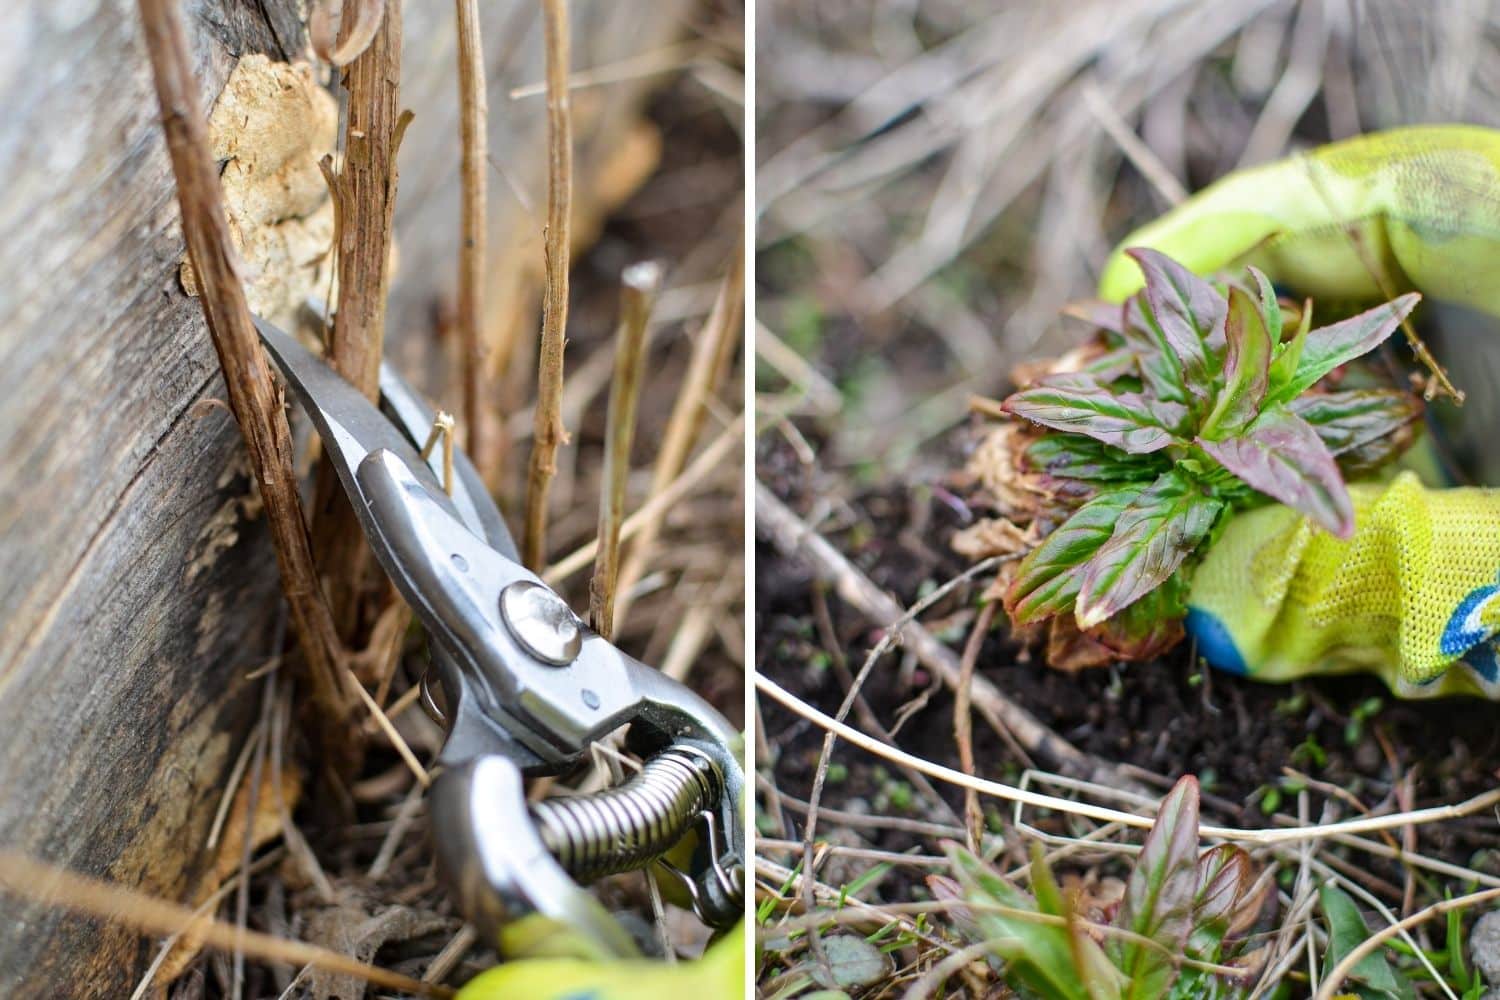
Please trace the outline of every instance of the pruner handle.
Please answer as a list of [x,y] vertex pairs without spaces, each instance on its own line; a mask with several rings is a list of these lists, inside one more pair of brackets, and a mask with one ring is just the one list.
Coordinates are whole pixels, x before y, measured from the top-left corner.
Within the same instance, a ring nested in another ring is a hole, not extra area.
[[[725,825],[737,821],[738,808],[728,808],[735,772],[718,747],[696,741],[672,742],[645,761],[641,771],[620,784],[596,793],[527,803],[519,766],[503,756],[487,755],[447,769],[437,778],[432,795],[434,828],[440,831],[437,854],[440,872],[469,918],[506,954],[536,936],[538,922],[554,924],[585,941],[602,956],[629,957],[638,954],[634,941],[581,884],[603,876],[652,866],[681,884],[699,918],[713,927],[728,927],[743,913],[744,861]],[[664,857],[695,828],[699,833],[690,864],[684,869]]]

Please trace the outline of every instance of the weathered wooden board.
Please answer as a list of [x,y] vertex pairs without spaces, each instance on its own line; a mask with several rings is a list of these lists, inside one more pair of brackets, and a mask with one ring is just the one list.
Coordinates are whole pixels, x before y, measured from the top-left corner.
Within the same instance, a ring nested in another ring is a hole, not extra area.
[[[223,391],[201,314],[177,283],[182,250],[171,179],[132,0],[15,0],[0,10],[0,427],[0,844],[169,897],[190,899],[218,789],[250,722],[258,688],[244,676],[274,650],[278,602],[274,560],[261,524],[250,517],[238,432],[216,399]],[[451,2],[408,4],[403,102],[418,112],[401,153],[400,266],[391,302],[391,335],[410,355],[422,351],[436,301],[452,294],[458,207],[455,43]],[[0,996],[118,996],[127,994],[156,945],[132,933],[0,895]],[[535,207],[543,203],[544,108],[540,99],[509,100],[509,89],[542,78],[536,0],[487,0],[482,6],[491,70],[491,147]],[[303,46],[297,0],[190,0],[185,5],[208,107],[241,53],[295,56]],[[603,65],[660,46],[678,33],[686,3],[597,3],[574,4],[575,67]],[[591,91],[579,124],[580,187],[620,139],[648,80]],[[500,182],[491,194],[494,247],[513,246],[540,224]]]

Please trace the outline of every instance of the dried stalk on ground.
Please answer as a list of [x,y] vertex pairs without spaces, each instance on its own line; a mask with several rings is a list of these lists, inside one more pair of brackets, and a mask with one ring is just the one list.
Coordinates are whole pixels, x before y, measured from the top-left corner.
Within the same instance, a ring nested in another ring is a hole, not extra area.
[[[224,951],[236,951],[268,961],[311,966],[336,973],[356,977],[372,984],[420,996],[445,998],[454,996],[454,990],[371,965],[330,949],[234,926],[185,907],[62,869],[7,850],[0,852],[0,885],[27,898],[37,899],[105,920],[116,921],[153,935],[178,935]],[[163,0],[141,0],[142,9]]]
[[[344,163],[333,188],[338,220],[337,262],[338,306],[328,346],[328,358],[333,367],[372,401],[378,398],[379,367],[382,355],[396,184],[396,153],[402,126],[399,101],[402,24],[399,0],[386,0],[387,10],[371,42],[344,71],[349,98],[344,137]],[[331,464],[325,461],[319,470],[313,525],[319,563],[324,572],[339,634],[347,644],[355,639],[358,626],[358,603],[368,564],[368,548]],[[341,39],[362,22],[347,17],[341,28]]]
[[336,761],[349,743],[338,736],[348,723],[347,702],[337,676],[342,653],[329,608],[320,589],[294,473],[290,433],[272,377],[252,323],[242,284],[233,264],[235,256],[224,211],[217,167],[212,157],[187,42],[177,6],[170,0],[140,0],[139,5],[178,193],[184,236],[201,293],[200,301],[224,375],[230,408],[240,427],[261,494],[294,627],[305,658],[312,697],[328,735],[324,747]]
[[463,413],[467,449],[483,476],[491,471],[492,461],[485,437],[484,408],[484,367],[482,329],[485,275],[487,263],[487,93],[478,0],[455,0],[458,35],[461,154],[461,239],[457,315],[462,361]]
[[545,39],[549,152],[548,205],[545,250],[546,276],[533,442],[528,474],[522,559],[529,568],[539,569],[544,558],[548,495],[556,470],[556,452],[569,439],[560,414],[563,377],[563,356],[568,308],[572,185],[572,154],[571,106],[567,78],[571,59],[568,15],[565,0],[542,0]]
[[636,412],[647,349],[650,316],[661,281],[661,267],[652,261],[629,267],[622,276],[621,315],[617,337],[617,350],[607,418],[606,442],[603,460],[598,537],[599,542],[590,589],[590,622],[595,631],[606,638],[612,637],[621,524],[624,516],[625,490],[636,421]]

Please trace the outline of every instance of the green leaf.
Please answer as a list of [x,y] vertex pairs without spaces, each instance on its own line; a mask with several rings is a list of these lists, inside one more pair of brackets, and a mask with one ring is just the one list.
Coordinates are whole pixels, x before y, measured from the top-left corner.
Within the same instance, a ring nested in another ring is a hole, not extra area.
[[1311,300],[1306,300],[1301,311],[1299,325],[1291,340],[1276,345],[1275,355],[1269,370],[1269,394],[1276,399],[1287,398],[1282,395],[1282,391],[1296,374],[1311,326],[1312,312]]
[[1312,426],[1286,408],[1279,405],[1262,413],[1241,435],[1218,442],[1199,438],[1198,444],[1230,472],[1261,493],[1301,511],[1339,537],[1348,539],[1354,531],[1353,506],[1334,459]]
[[1127,882],[1125,896],[1114,925],[1160,943],[1166,950],[1166,954],[1129,939],[1112,938],[1109,946],[1113,960],[1131,983],[1129,997],[1145,999],[1163,996],[1178,973],[1169,956],[1180,953],[1189,934],[1198,881],[1199,788],[1196,777],[1185,774],[1162,801],[1156,819]]
[[823,937],[822,943],[827,962],[827,969],[819,962],[809,962],[809,972],[818,983],[827,989],[870,986],[888,977],[891,971],[889,958],[877,947],[861,936],[850,934],[834,934]]
[[1205,343],[1214,336],[1222,336],[1226,315],[1226,302],[1209,283],[1160,252],[1147,248],[1133,248],[1126,251],[1138,264],[1145,278],[1145,296],[1150,315],[1165,342],[1179,362],[1186,390],[1204,403],[1210,398],[1217,365]]
[[1074,612],[1080,629],[1090,629],[1132,604],[1166,580],[1209,533],[1224,504],[1208,494],[1182,470],[1175,467],[1160,476],[1123,511],[1108,542],[1101,546],[1089,561],[1081,579]]
[[1271,355],[1274,342],[1259,304],[1239,288],[1230,288],[1226,328],[1227,348],[1225,383],[1200,431],[1203,437],[1214,440],[1239,431],[1253,421],[1266,394]]
[[1172,432],[1186,416],[1186,410],[1177,404],[1152,401],[1138,394],[1125,392],[1116,393],[1086,376],[1076,376],[1064,384],[1038,385],[1013,394],[1004,401],[1001,408],[1009,414],[1064,432],[1083,434],[1132,454],[1144,454],[1160,450],[1179,440]]
[[1072,571],[1087,561],[1110,537],[1123,511],[1133,503],[1141,491],[1140,487],[1127,486],[1102,494],[1087,502],[1023,559],[1004,599],[1004,607],[1015,625],[1025,625],[1069,611],[1078,592],[1079,576]]
[[1419,398],[1405,392],[1391,389],[1366,389],[1304,394],[1289,404],[1289,409],[1311,425],[1332,455],[1337,456],[1392,436],[1403,427],[1415,421],[1423,412]]
[[1156,456],[1129,456],[1095,439],[1076,434],[1055,433],[1041,436],[1026,447],[1023,454],[1028,469],[1056,478],[1079,480],[1091,483],[1117,483],[1152,479],[1167,466],[1166,459]]
[[1273,285],[1266,275],[1251,265],[1247,269],[1254,281],[1259,295],[1261,310],[1273,345],[1279,344],[1283,333],[1283,323],[1281,307]]
[[1311,332],[1307,335],[1294,375],[1275,393],[1276,402],[1296,398],[1335,368],[1363,355],[1377,346],[1393,333],[1420,300],[1418,293],[1410,293],[1335,324]]
[[[1353,900],[1330,882],[1320,888],[1319,901],[1329,930],[1329,942],[1324,967],[1330,969],[1370,936],[1370,932]],[[1356,964],[1349,977],[1350,982],[1361,984],[1360,995],[1367,1000],[1414,1000],[1415,992],[1409,981],[1397,978],[1381,951],[1369,955]]]
[[966,897],[973,907],[974,932],[978,940],[993,942],[993,951],[1007,962],[1005,975],[1008,985],[1024,987],[1050,1000],[1095,1000],[1080,976],[1074,961],[1072,945],[1067,927],[996,910],[996,906],[1031,913],[1040,913],[1037,902],[1016,888],[960,845],[946,841],[943,846],[950,860],[954,874],[965,890]]

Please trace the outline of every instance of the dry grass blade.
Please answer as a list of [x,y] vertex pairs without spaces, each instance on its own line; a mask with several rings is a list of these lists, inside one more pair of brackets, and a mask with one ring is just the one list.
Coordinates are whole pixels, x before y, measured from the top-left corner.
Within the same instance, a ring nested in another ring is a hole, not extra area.
[[567,83],[571,54],[568,14],[565,0],[542,0],[546,62],[549,157],[543,326],[539,350],[537,404],[534,417],[533,444],[528,472],[522,560],[528,568],[539,569],[544,558],[550,484],[556,473],[556,450],[569,439],[560,412],[569,290],[570,230],[573,174],[571,103]]
[[651,313],[661,282],[661,267],[652,261],[630,266],[622,276],[621,313],[607,418],[606,441],[601,478],[601,497],[597,550],[590,586],[590,625],[607,639],[612,636],[621,524],[624,516],[625,490],[647,347]]
[[[280,862],[284,855],[283,849],[278,848],[267,853],[255,861],[248,870],[233,875],[221,885],[192,912],[196,918],[209,916],[232,893],[237,891],[242,879],[254,876]],[[144,1000],[151,988],[155,977],[173,954],[183,936],[183,930],[166,936],[153,960],[146,970],[128,1000]]]
[[[183,233],[201,292],[200,300],[224,376],[231,409],[241,430],[263,501],[294,626],[307,663],[312,697],[330,732],[335,734],[346,718],[347,702],[338,681],[341,649],[330,610],[320,589],[297,487],[289,428],[248,308],[223,207],[217,166],[211,154],[191,57],[177,5],[169,0],[138,0],[181,209]],[[340,739],[334,734],[324,745],[337,756]]]
[[[1154,824],[1154,818],[1029,791],[1002,783],[973,777],[882,743],[814,709],[762,674],[754,676],[757,689],[810,722],[871,753],[962,788],[968,788],[1007,801],[1147,830]],[[1201,837],[1259,844],[1277,844],[1334,838],[1355,834],[1452,820],[1491,809],[1500,803],[1500,789],[1475,796],[1455,805],[1432,807],[1415,811],[1321,824],[1273,829],[1247,829],[1203,824],[1200,828]]]
[[478,0],[455,0],[458,42],[461,160],[461,235],[457,319],[462,358],[463,409],[467,448],[482,477],[491,472],[490,451],[484,438],[484,363],[482,329],[487,261],[487,91]]
[[365,963],[340,953],[300,941],[280,938],[206,917],[192,909],[53,866],[9,850],[0,850],[0,886],[33,900],[120,923],[149,934],[190,936],[213,948],[228,951],[241,950],[246,955],[270,961],[307,964],[335,973],[357,977],[372,984],[425,997],[453,997],[455,991]]

